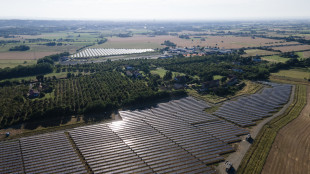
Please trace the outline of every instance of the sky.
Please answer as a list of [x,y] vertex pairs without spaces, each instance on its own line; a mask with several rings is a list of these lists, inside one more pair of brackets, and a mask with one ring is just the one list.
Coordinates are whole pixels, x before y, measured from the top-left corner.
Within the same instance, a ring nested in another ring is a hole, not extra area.
[[94,20],[216,20],[220,19],[224,20],[239,19],[279,19],[310,18],[310,0],[0,0],[0,19],[55,19]]

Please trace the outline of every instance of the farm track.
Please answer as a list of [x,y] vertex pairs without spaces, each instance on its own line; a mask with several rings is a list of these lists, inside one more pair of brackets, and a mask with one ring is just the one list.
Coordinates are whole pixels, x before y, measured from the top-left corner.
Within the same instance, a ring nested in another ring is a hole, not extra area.
[[[263,169],[262,174],[267,174],[271,173],[276,174],[291,174],[289,173],[301,174],[308,173],[310,170],[310,117],[309,115],[310,111],[310,102],[307,100],[307,104],[304,108],[299,116],[294,120],[286,126],[281,129],[278,134],[273,144]],[[310,95],[310,87],[308,87],[307,98],[309,101]]]
[[239,168],[238,169],[238,173],[261,173],[262,170],[270,150],[277,134],[279,130],[290,122],[298,116],[304,107],[306,103],[306,86],[302,85],[296,85],[295,97],[293,102],[285,112],[281,115],[275,118],[265,125],[256,138],[254,143],[249,150],[243,159]]

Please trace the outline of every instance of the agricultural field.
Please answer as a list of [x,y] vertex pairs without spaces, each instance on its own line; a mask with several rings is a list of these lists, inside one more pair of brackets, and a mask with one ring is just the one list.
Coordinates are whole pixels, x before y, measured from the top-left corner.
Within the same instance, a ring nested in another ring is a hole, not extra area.
[[245,53],[247,53],[241,56],[246,57],[259,55],[260,56],[270,55],[279,54],[276,52],[271,51],[256,49],[248,49],[250,50],[245,50]]
[[[99,34],[93,33],[76,33],[70,31],[66,32],[45,33],[38,35],[15,35],[14,38],[6,38],[0,37],[0,40],[15,40],[21,42],[13,43],[0,44],[0,59],[1,63],[0,68],[9,67],[14,67],[18,65],[28,65],[23,63],[24,61],[31,62],[30,60],[36,60],[50,55],[64,52],[75,53],[77,49],[78,49],[86,45],[93,44],[97,42],[101,38],[98,38]],[[30,47],[30,50],[26,51],[9,51],[9,49],[13,47],[19,45],[26,45]],[[43,45],[50,42],[54,42],[63,44],[60,46],[49,46]]]
[[[263,169],[261,174],[267,174],[271,173],[276,174],[304,173],[310,172],[310,166],[308,165],[310,161],[309,154],[310,144],[309,145],[310,119],[309,115],[310,111],[310,102],[308,101],[306,105],[298,117],[280,130],[277,135],[270,151]],[[308,86],[307,98],[309,101],[310,95],[310,91]]]
[[29,51],[23,52],[19,52],[13,51],[15,52],[0,52],[0,60],[32,60],[36,60],[40,58],[42,58],[49,55],[56,54],[62,51],[56,52],[58,51],[48,52],[33,52]]
[[276,47],[272,47],[272,49],[276,50],[280,50],[282,52],[286,52],[297,51],[310,50],[310,45],[300,45],[296,46],[290,46]]
[[4,68],[8,67],[11,68],[15,67],[19,65],[31,65],[36,64],[37,59],[54,54],[60,53],[62,51],[56,52],[58,51],[48,52],[35,52],[29,51],[23,52],[19,52],[13,51],[15,52],[0,52],[0,68]]
[[280,70],[280,71],[276,73],[272,73],[273,76],[287,77],[290,78],[301,80],[309,79],[310,77],[310,70],[308,69],[291,69],[289,70]]
[[35,60],[27,60],[29,59],[21,60],[14,60],[0,59],[0,68],[2,68],[2,69],[7,67],[11,68],[15,67],[19,65],[24,65],[22,66],[28,65],[32,65],[37,63],[37,61]]
[[105,43],[100,45],[100,47],[105,48],[154,48],[152,49],[158,48],[162,48],[165,46],[161,45],[166,39],[174,43],[180,47],[191,47],[199,45],[205,47],[218,47],[228,49],[236,49],[246,47],[251,47],[268,46],[275,45],[292,44],[296,44],[295,42],[291,42],[287,43],[283,41],[279,40],[260,38],[243,37],[229,36],[204,36],[205,41],[201,41],[201,38],[182,39],[176,36],[167,35],[151,37],[143,35],[135,35],[132,37],[123,38],[117,37],[107,37],[108,41]]
[[265,56],[260,58],[263,60],[267,60],[265,61],[274,62],[276,63],[280,62],[284,63],[289,60],[289,58],[285,58],[278,55],[274,55],[270,56]]
[[301,60],[302,59],[310,58],[310,51],[306,51],[302,52],[297,52],[297,54]]

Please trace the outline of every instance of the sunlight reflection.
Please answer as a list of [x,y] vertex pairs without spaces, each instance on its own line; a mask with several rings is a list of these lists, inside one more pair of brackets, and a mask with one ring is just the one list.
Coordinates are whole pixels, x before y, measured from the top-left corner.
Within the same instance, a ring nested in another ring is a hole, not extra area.
[[119,121],[112,122],[110,128],[114,131],[120,130],[124,128],[125,121],[121,121],[123,120]]

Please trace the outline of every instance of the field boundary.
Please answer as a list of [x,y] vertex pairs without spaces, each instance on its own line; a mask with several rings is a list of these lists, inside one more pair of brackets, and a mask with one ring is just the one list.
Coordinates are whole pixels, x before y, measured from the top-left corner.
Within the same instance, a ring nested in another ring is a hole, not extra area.
[[263,126],[263,127],[255,139],[255,141],[243,158],[241,163],[238,169],[238,173],[261,173],[262,170],[268,155],[276,136],[278,131],[283,127],[299,116],[300,113],[306,104],[306,85],[296,85],[294,99],[291,105],[286,109],[284,113],[277,117],[276,117]]

